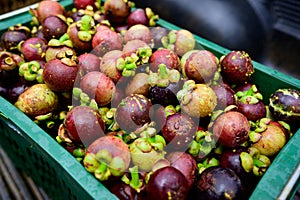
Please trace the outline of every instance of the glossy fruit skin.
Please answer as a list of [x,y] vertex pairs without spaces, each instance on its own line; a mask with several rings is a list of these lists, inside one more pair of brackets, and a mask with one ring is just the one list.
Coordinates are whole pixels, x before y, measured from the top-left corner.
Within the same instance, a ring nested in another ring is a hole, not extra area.
[[203,171],[199,176],[198,180],[196,184],[196,191],[197,199],[210,200],[216,199],[220,200],[231,199],[244,199],[244,187],[240,179],[232,169],[216,166],[214,167],[210,167]]
[[40,23],[42,23],[46,17],[53,15],[54,16],[59,15],[59,14],[63,15],[65,14],[65,10],[63,6],[58,2],[49,0],[44,0],[46,1],[41,1],[38,6],[36,10],[36,14]]
[[84,9],[88,6],[92,6],[95,7],[95,0],[74,0],[73,3],[74,3],[74,7],[78,9]]
[[246,116],[248,120],[255,122],[260,119],[266,117],[266,109],[265,104],[261,101],[255,104],[249,104],[238,101],[237,103],[238,109],[238,111],[242,113]]
[[44,81],[48,86],[51,90],[58,92],[67,92],[72,90],[74,85],[75,80],[77,75],[78,69],[77,65],[73,66],[69,66],[63,63],[61,60],[57,59],[52,59],[46,63],[43,72],[43,77]]
[[152,200],[158,197],[162,200],[177,199],[186,199],[188,194],[188,191],[187,182],[184,176],[180,171],[173,167],[169,166],[158,169],[154,172],[150,177],[146,190],[147,190],[146,199],[148,200]]
[[168,116],[164,125],[161,130],[162,134],[168,143],[169,143],[167,147],[169,151],[180,150],[186,150],[192,141],[195,134],[196,128],[195,123],[192,118],[191,119],[188,115],[181,113],[176,113]]
[[125,97],[120,103],[117,107],[116,113],[115,115],[115,119],[120,127],[120,128],[125,130],[128,131],[133,131],[137,129],[139,127],[151,121],[149,115],[150,109],[152,105],[151,101],[146,97],[142,95],[136,94],[132,94],[132,95]]
[[80,30],[79,29],[76,23],[72,23],[74,24],[69,25],[67,32],[69,36],[71,41],[72,41],[74,47],[73,47],[76,51],[76,52],[80,53],[85,52],[90,52],[92,49],[92,41],[84,41],[79,38],[78,34]]
[[117,196],[118,199],[123,200],[138,200],[138,194],[136,190],[129,185],[125,183],[122,181],[116,181],[108,187],[110,192]]
[[141,8],[137,8],[137,9],[133,11],[128,15],[127,22],[128,25],[131,26],[138,24],[142,24],[147,26],[149,25],[149,21],[147,16],[145,10]]
[[32,37],[24,41],[21,46],[21,51],[26,61],[39,60],[44,60],[44,58],[47,46],[47,41],[41,38],[36,37]]
[[174,167],[180,171],[185,177],[188,183],[188,186],[189,190],[192,189],[192,188],[197,177],[198,171],[198,169],[196,161],[191,155],[185,152],[173,151],[175,152],[172,152],[166,156],[167,160],[169,161],[171,166]]
[[291,125],[296,125],[294,126],[299,127],[298,122],[299,124],[300,118],[300,114],[299,116],[300,110],[300,92],[294,89],[278,89],[270,95],[269,100],[269,108],[272,115],[276,120],[281,120],[286,122]]
[[100,65],[100,71],[105,74],[109,77],[116,83],[121,79],[122,75],[121,70],[120,72],[117,68],[117,60],[123,56],[123,51],[119,50],[113,50],[104,54],[101,60]]
[[179,102],[176,96],[176,94],[179,90],[181,85],[180,83],[170,83],[167,87],[163,87],[155,86],[149,88],[150,97],[153,103],[163,105],[161,106],[174,105],[179,105]]
[[92,71],[83,76],[83,77],[80,83],[80,87],[84,93],[86,93],[91,99],[95,99],[96,103],[97,102],[98,106],[105,106],[109,104],[112,100],[114,96],[116,89],[116,87],[113,81],[107,76],[103,73],[98,71]]
[[130,8],[127,2],[123,0],[106,0],[103,6],[106,17],[109,21],[115,24],[119,24],[125,21],[128,16],[130,13]]
[[252,74],[254,73],[254,69],[251,58],[250,57],[246,52],[242,51],[231,51],[231,52],[224,56],[224,58],[221,58],[220,65],[221,63],[221,72],[222,76],[226,82],[230,84],[243,85],[247,83],[251,80]]
[[214,91],[217,96],[217,102],[216,109],[219,109],[224,110],[227,106],[232,105],[236,105],[236,100],[234,95],[235,93],[230,87],[228,84],[224,83],[222,84],[212,85],[211,87]]
[[64,125],[67,130],[68,135],[71,140],[76,144],[83,144],[87,147],[95,140],[99,138],[100,137],[104,136],[105,129],[105,125],[103,121],[99,112],[95,109],[88,106],[77,106],[73,108],[68,112],[64,121]]
[[176,69],[180,71],[181,67],[180,64],[180,60],[178,56],[175,52],[165,48],[161,48],[161,49],[156,50],[152,55],[150,59],[150,67],[151,71],[156,72],[158,69],[158,65],[161,64],[165,64],[168,68],[172,69]]
[[68,26],[66,22],[60,18],[61,17],[51,15],[51,16],[46,17],[43,22],[42,28],[42,32],[45,39],[49,41],[49,40],[54,38],[56,39],[60,38],[63,34],[67,32]]
[[214,136],[218,141],[221,144],[228,147],[237,147],[239,146],[248,139],[250,128],[250,123],[249,123],[247,118],[241,113],[236,111],[229,111],[222,114],[214,121],[213,126],[213,132]]
[[12,52],[17,50],[17,45],[21,42],[27,40],[29,38],[29,34],[27,34],[21,31],[15,30],[9,30],[5,32],[4,32],[1,37],[1,45],[3,49]]

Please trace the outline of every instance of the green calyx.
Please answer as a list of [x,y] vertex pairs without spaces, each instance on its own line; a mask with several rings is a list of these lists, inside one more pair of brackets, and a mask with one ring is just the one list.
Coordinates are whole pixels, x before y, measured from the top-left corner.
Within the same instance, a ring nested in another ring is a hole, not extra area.
[[176,95],[178,100],[184,105],[188,104],[189,102],[192,98],[192,93],[194,89],[196,89],[197,86],[194,80],[188,80],[183,84],[183,88],[182,89],[178,91]]
[[135,74],[135,70],[137,67],[137,62],[139,58],[136,54],[132,54],[129,56],[124,57],[126,58],[119,58],[117,61],[117,62],[116,66],[119,71],[122,71],[122,76],[128,77],[130,76],[134,76]]
[[210,131],[198,130],[195,135],[194,139],[190,144],[188,151],[193,157],[203,157],[203,158],[211,152],[214,147],[215,149],[216,141],[213,139],[212,134],[213,133],[208,132]]
[[156,73],[150,72],[150,74],[148,78],[148,84],[149,82],[150,86],[167,87],[171,83],[177,83],[180,79],[180,72],[174,69],[170,69],[164,64],[160,64],[158,67],[158,72]]
[[240,91],[235,94],[236,98],[243,103],[251,104],[255,104],[263,100],[263,96],[262,95],[258,90],[256,86],[257,85],[252,85],[249,90],[245,91]]
[[48,43],[48,46],[55,47],[66,46],[71,48],[73,47],[73,43],[72,42],[69,38],[69,35],[66,33],[64,34],[58,39],[50,39]]
[[88,42],[92,40],[92,34],[93,36],[96,32],[95,27],[95,23],[94,19],[89,15],[87,14],[83,16],[76,24],[79,29],[78,33],[78,37],[80,40],[84,42]]
[[129,168],[129,171],[131,176],[131,180],[126,174],[122,176],[121,180],[125,183],[129,185],[133,188],[138,192],[140,192],[140,188],[143,186],[143,182],[141,181],[139,177],[138,166],[133,166],[135,167]]
[[213,157],[211,158],[207,158],[201,163],[199,163],[197,164],[198,168],[198,174],[200,174],[206,169],[210,167],[217,166],[219,166],[220,163],[219,160]]
[[42,74],[43,70],[41,69],[40,64],[36,61],[29,61],[31,62],[22,63],[19,68],[19,75],[24,77],[26,81],[32,81],[37,80],[38,82],[39,83],[43,83],[43,79]]

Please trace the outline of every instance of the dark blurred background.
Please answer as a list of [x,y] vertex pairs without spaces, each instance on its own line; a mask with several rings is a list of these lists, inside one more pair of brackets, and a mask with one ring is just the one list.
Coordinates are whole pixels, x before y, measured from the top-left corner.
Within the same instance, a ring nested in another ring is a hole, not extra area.
[[181,27],[190,30],[191,32],[231,50],[246,50],[254,60],[291,76],[300,79],[300,0],[203,0],[133,0],[138,7],[151,7],[161,18]]

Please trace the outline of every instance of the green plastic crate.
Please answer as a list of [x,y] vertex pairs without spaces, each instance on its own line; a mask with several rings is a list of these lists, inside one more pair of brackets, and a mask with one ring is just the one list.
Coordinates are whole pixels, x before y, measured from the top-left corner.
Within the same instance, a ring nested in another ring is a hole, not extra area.
[[[6,100],[0,97],[0,144],[6,151],[16,165],[22,169],[34,179],[38,184],[44,188],[48,195],[54,199],[107,199],[112,200],[117,198],[106,189],[99,181],[94,178],[92,174],[88,173],[78,161],[29,118]],[[265,200],[272,199],[292,199],[300,184],[299,178],[300,170],[300,130],[298,130],[277,156],[262,178],[249,199],[256,200],[261,199]],[[253,61],[255,69],[254,80],[265,97],[267,97],[279,88],[294,88],[300,91],[300,80],[294,78],[279,72],[261,64]],[[31,14],[27,13],[21,13],[7,19],[0,20],[0,34],[7,30],[8,27],[18,23],[27,24],[31,19]],[[195,35],[196,42],[204,48],[212,52],[219,57],[231,51],[216,44]],[[180,29],[180,28],[164,20],[160,19],[157,24],[169,29]],[[59,2],[66,7],[71,7],[73,0],[63,0]],[[264,99],[266,104],[268,99]]]

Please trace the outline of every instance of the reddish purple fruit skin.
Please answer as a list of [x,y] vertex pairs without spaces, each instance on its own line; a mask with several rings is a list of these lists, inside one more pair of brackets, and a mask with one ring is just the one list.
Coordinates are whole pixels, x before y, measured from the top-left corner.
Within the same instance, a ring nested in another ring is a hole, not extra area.
[[115,120],[116,120],[121,129],[123,129],[127,131],[133,131],[137,129],[139,127],[151,121],[149,115],[150,109],[152,105],[151,101],[146,97],[142,95],[136,94],[132,94],[121,101],[117,108],[115,116]]
[[169,160],[172,167],[174,167],[180,171],[185,177],[188,183],[188,187],[190,190],[193,186],[196,179],[198,173],[198,169],[196,161],[191,155],[185,152],[181,152],[177,151],[175,152],[171,152],[168,156],[167,154],[167,159]]
[[43,22],[42,28],[42,32],[45,39],[49,40],[53,38],[57,38],[56,39],[60,38],[63,34],[67,32],[68,27],[67,23],[60,18],[56,16],[51,16],[53,15],[46,17]]
[[77,52],[88,52],[92,50],[92,41],[83,41],[79,39],[78,34],[79,31],[76,25],[76,23],[74,23],[70,25],[67,32],[69,36],[71,41],[72,41],[74,49],[76,49]]
[[167,142],[169,142],[168,147],[169,149],[170,147],[172,151],[175,149],[184,149],[188,147],[191,141],[192,141],[195,134],[196,128],[194,121],[187,115],[180,113],[176,113],[168,116],[164,125],[161,131],[163,135]]
[[112,50],[122,50],[123,46],[122,45],[122,39],[121,37],[118,33],[113,31],[109,29],[103,29],[98,31],[97,31],[92,40],[92,42],[93,52],[98,56],[102,56],[106,53]]
[[220,144],[221,144],[228,147],[237,147],[239,146],[248,139],[248,135],[250,130],[250,125],[247,118],[241,113],[236,111],[229,111],[220,115],[215,121],[213,125],[213,133],[216,138]]
[[243,103],[239,101],[238,101],[237,105],[238,107],[238,111],[245,115],[246,116],[248,120],[255,122],[260,119],[266,117],[266,108],[263,102],[261,101],[255,104],[251,104]]
[[84,145],[88,146],[95,140],[100,137],[104,136],[105,126],[105,125],[98,111],[88,106],[76,106],[67,113],[64,123],[66,130],[67,128],[68,135],[72,141],[73,142],[79,144],[83,143]]
[[179,199],[186,199],[189,191],[187,186],[187,182],[184,176],[180,171],[173,167],[169,166],[158,169],[154,172],[150,177],[147,187],[147,200],[151,200],[156,199],[159,197],[160,200]]
[[43,75],[44,81],[51,90],[58,92],[67,92],[72,90],[74,85],[75,80],[77,75],[78,67],[76,66],[68,66],[60,61],[59,59],[52,59],[46,63],[43,71]]
[[84,9],[88,6],[92,6],[95,7],[95,0],[74,0],[73,3],[74,3],[74,7],[78,9]]
[[33,38],[30,38],[25,41],[24,42],[21,47],[21,51],[26,61],[39,60],[44,60],[44,55],[46,51],[47,46],[47,42],[44,39],[36,37],[31,37]]
[[211,87],[214,91],[217,96],[217,100],[218,102],[216,106],[216,109],[219,109],[224,110],[227,106],[232,105],[236,105],[236,100],[234,96],[235,93],[227,84],[223,83],[225,84],[212,85]]
[[[240,179],[233,170],[217,166],[215,167],[210,167],[205,170],[201,173],[196,185],[196,199],[207,200],[218,199],[246,199],[244,196],[245,195],[244,191],[245,191],[244,187]],[[228,195],[228,198],[224,195]]]
[[101,70],[99,68],[100,64],[100,60],[96,55],[89,53],[85,53],[80,55],[79,54],[78,59],[79,75],[82,77],[89,72],[93,71],[97,71]]
[[103,106],[108,105],[111,101],[114,95],[116,88],[116,87],[113,81],[107,76],[103,73],[98,71],[93,71],[88,73],[82,78],[82,79],[80,83],[80,87],[84,93],[85,92],[90,98],[95,99],[95,100],[99,106]]
[[163,48],[155,51],[152,55],[150,59],[150,67],[151,71],[156,72],[158,69],[158,65],[161,64],[165,64],[168,68],[180,70],[180,60],[177,54],[173,51],[168,49]]
[[127,23],[130,27],[131,26],[138,24],[142,24],[147,26],[149,25],[149,21],[147,16],[145,10],[141,8],[137,8],[136,10],[132,11],[129,15],[127,19]]
[[254,72],[254,68],[250,57],[246,52],[242,51],[233,51],[229,53],[222,59],[221,60],[221,72],[222,76],[225,80],[227,82],[231,84],[241,85],[245,84],[250,81],[251,77]]

